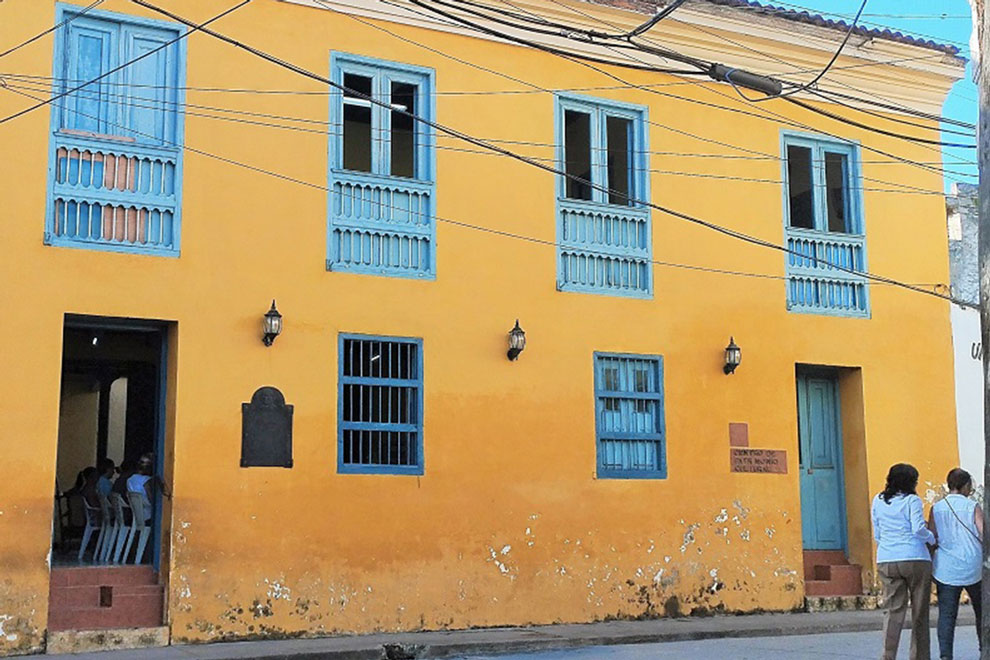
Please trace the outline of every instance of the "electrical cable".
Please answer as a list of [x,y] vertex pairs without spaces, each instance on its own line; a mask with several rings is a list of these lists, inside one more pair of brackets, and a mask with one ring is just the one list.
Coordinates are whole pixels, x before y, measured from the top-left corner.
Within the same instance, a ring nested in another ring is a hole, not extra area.
[[[399,40],[416,46],[456,62],[502,77],[524,84],[542,92],[553,94],[551,90],[532,83],[463,59],[394,32],[388,29],[349,13],[343,15],[370,28],[383,32]],[[646,119],[647,124],[700,141],[758,156],[782,161],[781,157],[700,135],[666,124]],[[929,163],[914,161],[863,145],[863,148],[888,157],[891,163],[909,164],[947,175],[974,176],[968,173],[945,169],[941,167],[929,167]],[[698,103],[732,112],[737,112],[766,120],[764,115],[715,104],[710,104],[671,94],[652,92],[668,97],[694,103]],[[650,91],[647,87],[632,83],[589,64],[576,61],[574,62],[591,69],[621,83],[626,87]],[[804,124],[796,124],[791,121],[777,121],[781,123],[808,130],[819,130]],[[833,136],[847,143],[856,144],[848,138]],[[862,177],[863,179],[883,183],[891,183],[886,181]],[[697,81],[687,80],[685,84],[700,85]],[[762,113],[769,112],[763,109]]]
[[[625,198],[631,203],[649,207],[671,216],[747,243],[799,257],[805,257],[788,247],[735,230],[652,202],[636,199],[621,191],[616,191],[531,159],[512,151],[484,141],[455,129],[395,107],[356,90],[349,89],[331,79],[279,58],[238,40],[208,28],[202,28],[202,32],[288,70],[332,86],[358,98],[363,98],[371,103],[411,118],[436,130],[459,137],[470,144],[498,152],[549,173],[579,182],[601,192]],[[823,260],[827,267],[871,280],[890,283],[891,285],[943,299],[951,298],[892,278],[881,276]],[[187,19],[144,0],[130,0],[132,2],[184,24],[190,23]]]
[[[336,137],[343,135],[342,124],[310,119],[283,116],[187,103],[186,108],[191,107],[213,111],[320,125],[320,129],[239,118],[196,111],[185,110],[185,115],[240,124],[273,128],[317,135],[324,137],[328,135]],[[729,181],[784,185],[784,180],[700,172],[648,168],[644,171],[657,174]],[[849,186],[848,190],[860,190],[867,192],[943,196],[942,191],[928,190],[893,181],[883,181],[887,185],[900,186],[901,189],[860,186]],[[142,109],[161,110],[166,106],[179,106],[180,104],[149,99],[139,99],[149,103],[137,103],[125,96],[112,94],[108,97],[124,99],[120,101],[129,107]],[[492,156],[502,155],[486,150],[468,149],[443,145],[433,145],[437,150]],[[41,88],[7,84],[10,89],[39,93],[47,91]],[[520,141],[502,140],[485,137],[481,139],[491,142],[520,144]],[[553,163],[557,158],[528,156],[534,160]],[[552,144],[521,143],[528,146],[558,147]],[[372,142],[387,142],[387,138],[371,136]],[[390,132],[384,127],[371,130],[386,135]],[[605,151],[608,149],[592,147],[592,151]],[[91,95],[83,98],[101,98],[106,96]],[[646,150],[636,153],[651,153]],[[77,92],[75,97],[83,93]],[[418,137],[424,135],[417,132]]]
[[[616,75],[587,63],[567,58],[619,82],[624,83],[650,93],[677,99],[706,106],[715,107],[737,113],[756,117],[765,120],[770,119],[763,114],[770,114],[777,119],[776,123],[813,131],[822,132],[817,128],[789,119],[778,114],[765,110],[761,110],[762,114],[734,108],[730,108],[694,99],[679,96],[652,89],[646,89],[636,85]],[[479,26],[469,20],[457,17],[452,18],[481,31],[497,36],[505,34],[493,29],[483,26]],[[909,163],[916,162],[867,145],[860,145],[864,149]],[[421,0],[408,0],[413,3],[423,7],[430,11],[438,12],[446,16],[450,16],[447,12],[428,6]],[[519,38],[507,35],[510,39],[543,50],[542,45]],[[920,166],[924,169],[942,174],[953,174],[943,168],[928,166]],[[830,133],[825,134],[850,144],[856,144],[852,139]],[[918,141],[909,136],[895,134],[897,138],[912,142]],[[695,84],[715,93],[724,96],[716,90],[711,90],[702,83],[695,81]],[[556,55],[566,57],[557,53],[551,53]]]
[[95,77],[89,81],[40,101],[34,105],[16,112],[0,119],[0,125],[16,119],[53,102],[112,75],[136,63],[153,55],[186,38],[193,33],[204,29],[208,25],[228,15],[252,2],[254,0],[241,0],[239,3],[202,23],[198,24],[193,23],[188,24],[191,29],[136,57]]
[[104,0],[96,0],[89,5],[81,9],[78,13],[74,13],[63,21],[20,43],[0,53],[0,59],[32,43],[55,31],[74,20],[81,17],[106,1]]
[[[110,124],[136,135],[150,138],[180,149],[275,178],[332,194],[339,194],[326,185],[313,183],[272,170],[252,165],[190,146],[186,142],[180,143],[162,139],[118,124]],[[787,281],[789,276],[746,271],[742,271],[649,259],[650,263],[657,266],[675,268],[708,273],[782,281]],[[532,243],[566,249],[571,246],[562,243],[437,216],[433,216],[436,221],[464,228]],[[911,283],[912,287],[933,287],[935,291],[929,292],[924,289],[920,291],[962,306],[972,306],[969,304],[938,293],[939,289],[947,288],[944,283]],[[867,279],[862,283],[869,286],[882,285],[895,285],[895,282],[875,281]],[[582,248],[583,252],[599,256],[615,256],[610,254]],[[20,91],[4,88],[12,93],[21,95],[36,100],[40,98]],[[406,210],[390,204],[382,203],[383,208]],[[82,113],[76,113],[95,120],[100,118]],[[54,101],[57,107],[67,108],[64,104]]]
[[762,102],[774,98],[783,98],[800,92],[808,89],[814,85],[825,76],[834,64],[844,49],[853,33],[869,0],[863,0],[857,13],[845,34],[839,46],[823,69],[811,80],[775,97],[771,96],[763,98],[749,99],[737,89],[737,92],[747,100],[751,102]]

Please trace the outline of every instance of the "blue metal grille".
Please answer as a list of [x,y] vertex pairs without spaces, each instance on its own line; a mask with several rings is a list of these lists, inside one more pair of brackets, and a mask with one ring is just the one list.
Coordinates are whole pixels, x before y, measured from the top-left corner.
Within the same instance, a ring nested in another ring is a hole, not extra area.
[[340,343],[339,412],[339,434],[338,465],[341,472],[422,473],[422,362],[421,345],[418,340],[351,336],[342,336]]
[[595,354],[596,419],[598,476],[617,478],[662,478],[666,476],[662,357],[656,356],[636,356]]

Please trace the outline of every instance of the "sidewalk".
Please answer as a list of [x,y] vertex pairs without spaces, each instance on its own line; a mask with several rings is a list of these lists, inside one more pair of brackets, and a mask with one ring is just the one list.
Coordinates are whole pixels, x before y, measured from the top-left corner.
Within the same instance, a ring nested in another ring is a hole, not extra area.
[[[876,610],[820,613],[797,613],[626,621],[586,624],[567,624],[513,628],[366,635],[313,639],[222,643],[69,655],[70,660],[412,660],[422,658],[454,658],[470,655],[489,655],[622,644],[636,644],[736,637],[771,637],[846,632],[880,631],[884,612]],[[962,607],[957,626],[973,625],[974,618],[970,607]],[[933,607],[932,625],[936,621]]]

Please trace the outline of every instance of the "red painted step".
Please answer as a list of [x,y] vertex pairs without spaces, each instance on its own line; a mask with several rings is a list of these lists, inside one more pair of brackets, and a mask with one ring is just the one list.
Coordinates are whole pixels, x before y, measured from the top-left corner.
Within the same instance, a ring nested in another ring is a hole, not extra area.
[[117,567],[93,567],[53,568],[51,578],[49,617],[49,629],[53,631],[161,626],[163,619],[164,587],[157,583],[157,575],[150,566],[121,566]]
[[804,551],[804,560],[805,590],[807,596],[849,596],[862,594],[862,567],[856,564],[850,564],[843,551]]

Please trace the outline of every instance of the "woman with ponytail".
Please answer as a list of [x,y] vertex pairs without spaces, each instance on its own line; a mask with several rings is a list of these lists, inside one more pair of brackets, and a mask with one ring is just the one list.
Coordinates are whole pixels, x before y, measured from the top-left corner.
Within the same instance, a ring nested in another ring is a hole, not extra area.
[[872,518],[875,538],[878,544],[877,557],[877,570],[882,585],[886,613],[884,621],[884,660],[894,660],[909,600],[912,612],[910,660],[930,660],[929,608],[932,570],[930,546],[935,547],[936,541],[924,518],[922,500],[915,494],[919,473],[912,465],[900,463],[892,466],[888,473],[884,490],[875,497],[872,504]]

